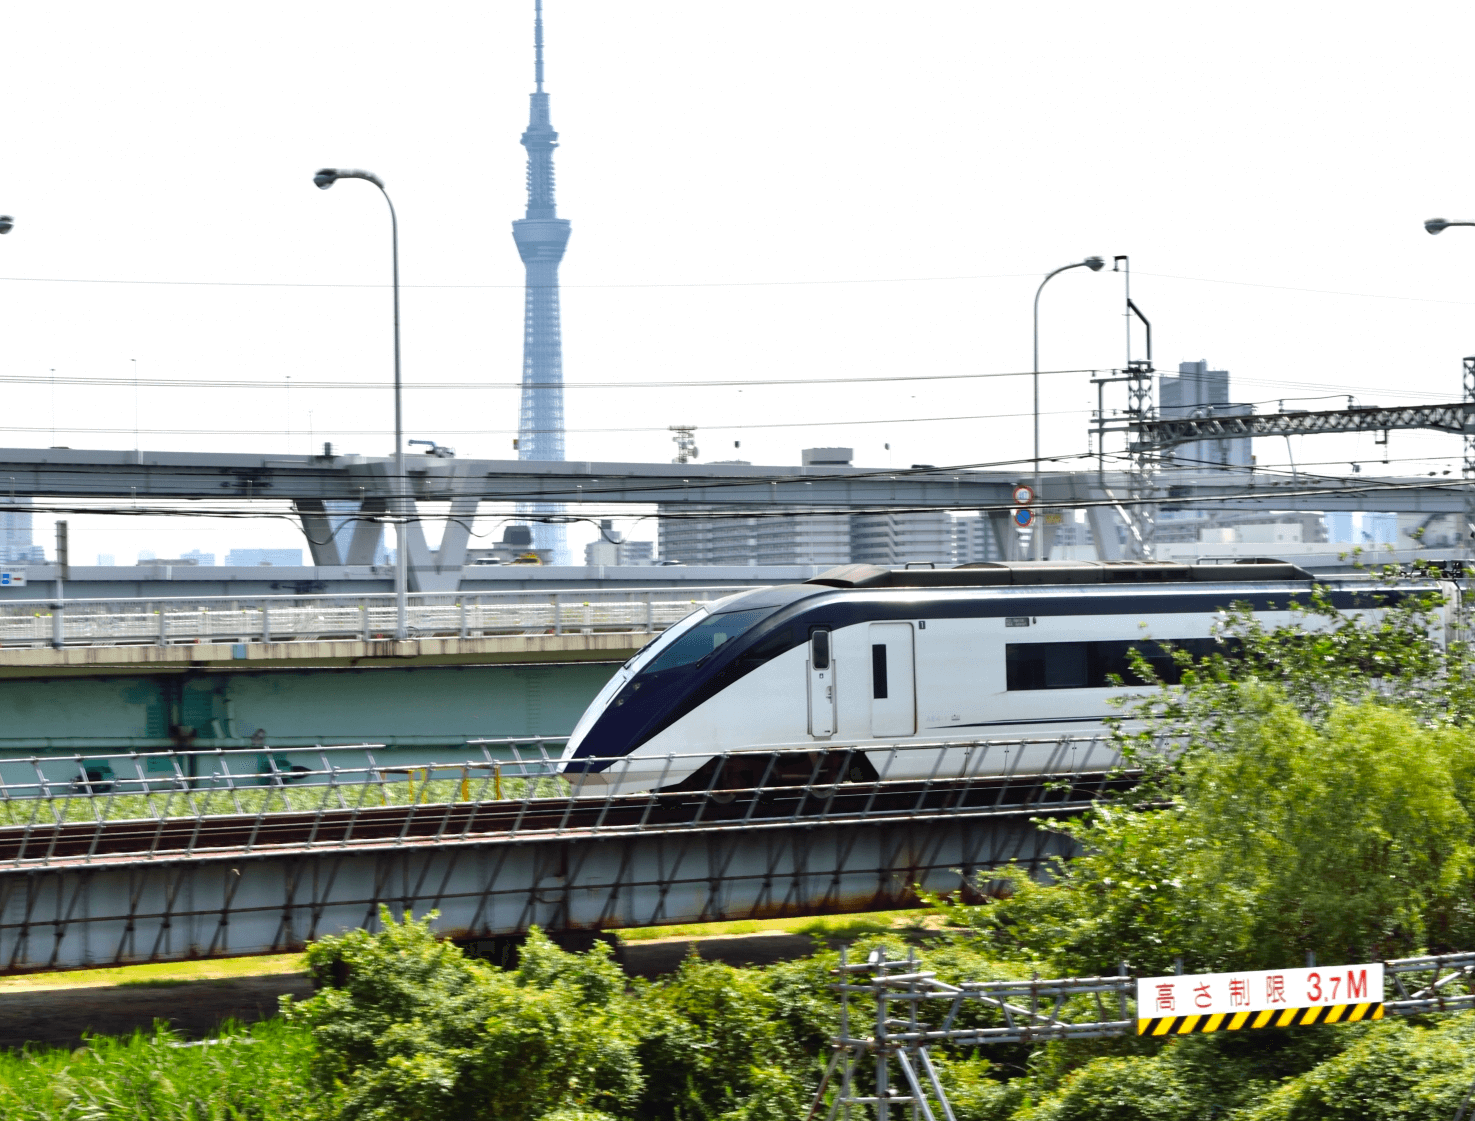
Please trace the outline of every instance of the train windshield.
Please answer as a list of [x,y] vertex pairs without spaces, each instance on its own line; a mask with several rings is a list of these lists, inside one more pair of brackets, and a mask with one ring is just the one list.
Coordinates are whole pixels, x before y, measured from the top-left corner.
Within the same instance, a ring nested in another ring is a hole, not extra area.
[[723,645],[737,638],[777,610],[774,606],[755,610],[727,612],[710,615],[680,635],[644,668],[644,673],[659,673],[667,670],[699,663]]

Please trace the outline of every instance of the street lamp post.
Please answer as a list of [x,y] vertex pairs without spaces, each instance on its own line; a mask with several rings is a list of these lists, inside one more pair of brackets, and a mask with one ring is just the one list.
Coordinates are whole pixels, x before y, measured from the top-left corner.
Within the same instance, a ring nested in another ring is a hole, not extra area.
[[[1039,309],[1040,297],[1046,284],[1056,275],[1078,267],[1087,267],[1093,272],[1099,272],[1104,266],[1104,259],[1099,256],[1092,256],[1080,261],[1057,268],[1045,276],[1037,289],[1034,301],[1033,364],[1033,418],[1034,430],[1033,483],[1034,501],[1039,504],[1041,491],[1040,392],[1039,333]],[[1033,552],[1035,560],[1043,560],[1043,521],[1033,527]]]
[[364,179],[380,189],[387,202],[391,219],[392,245],[394,368],[394,480],[392,485],[396,546],[395,573],[396,619],[395,638],[401,640],[408,638],[407,602],[407,505],[404,501],[407,481],[404,462],[402,420],[402,400],[397,217],[392,201],[381,179],[372,172],[358,169],[322,168],[314,174],[313,183],[325,191],[341,178]]
[[[1460,535],[1466,562],[1466,575],[1470,573],[1475,556],[1475,426],[1471,426],[1468,417],[1464,434],[1464,456],[1462,474],[1465,484],[1464,526]],[[1435,235],[1452,226],[1475,226],[1475,221],[1432,218],[1423,223],[1428,234]],[[1475,399],[1475,359],[1467,357],[1464,361],[1463,391],[1466,402]]]

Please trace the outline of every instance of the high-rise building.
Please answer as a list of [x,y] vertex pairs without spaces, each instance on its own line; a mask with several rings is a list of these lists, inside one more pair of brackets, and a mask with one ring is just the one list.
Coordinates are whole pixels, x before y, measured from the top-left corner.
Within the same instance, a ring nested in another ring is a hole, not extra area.
[[[1209,370],[1206,361],[1180,363],[1178,377],[1164,376],[1160,379],[1159,412],[1165,418],[1249,415],[1250,405],[1231,403],[1228,370]],[[1181,445],[1172,452],[1174,465],[1187,470],[1207,470],[1251,466],[1251,439],[1245,437],[1220,440],[1205,440]]]
[[[660,557],[690,565],[836,565],[849,563],[851,550],[851,522],[848,514],[818,514],[796,510],[767,511],[763,517],[712,509],[709,517],[693,516],[663,517],[659,529]],[[853,453],[850,448],[815,448],[801,451],[803,467],[850,467]],[[674,507],[665,512],[687,515],[698,513],[689,507]]]
[[744,514],[719,511],[700,511],[678,506],[669,512],[696,516],[662,517],[658,532],[661,559],[693,565],[748,566],[757,564],[757,526],[760,519]]
[[[0,563],[19,564],[46,564],[44,547],[32,543],[33,515],[28,511],[8,510],[0,514]],[[16,497],[9,500],[6,505],[28,507],[33,503],[30,497]]]
[[888,566],[930,562],[939,567],[951,566],[955,549],[953,519],[946,510],[933,511],[910,511],[858,514],[851,515],[851,562]]
[[1005,560],[1005,556],[1000,547],[993,524],[986,515],[973,514],[958,517],[953,521],[954,539],[954,560],[958,564],[979,563]]
[[[796,510],[765,511],[764,517],[712,509],[707,517],[683,505],[662,512],[682,516],[662,518],[659,529],[661,558],[691,565],[803,565],[834,566],[854,562],[889,566],[928,561],[940,567],[953,563],[955,552],[954,520],[947,511],[893,512],[870,514],[827,514]],[[853,453],[849,448],[804,448],[801,461],[805,468],[850,467]]]
[[[558,135],[551,125],[548,95],[544,90],[542,0],[535,0],[535,91],[531,95],[530,123],[520,139],[528,158],[527,182],[528,196],[525,218],[512,222],[514,239],[525,268],[524,353],[518,447],[520,460],[560,461],[564,459],[563,384],[558,270],[570,235],[571,223],[556,216],[553,154]],[[553,564],[570,564],[564,526],[534,522],[532,529],[535,548],[550,555]],[[556,514],[562,508],[552,503],[525,504],[519,512],[534,515]]]

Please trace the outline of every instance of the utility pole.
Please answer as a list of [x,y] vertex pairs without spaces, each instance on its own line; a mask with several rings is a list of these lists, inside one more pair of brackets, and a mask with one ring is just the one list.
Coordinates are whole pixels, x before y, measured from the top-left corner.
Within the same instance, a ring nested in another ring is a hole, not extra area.
[[55,597],[52,610],[53,627],[52,644],[54,648],[61,649],[65,644],[64,581],[69,578],[69,550],[68,521],[58,520],[55,524],[55,554],[56,566]]

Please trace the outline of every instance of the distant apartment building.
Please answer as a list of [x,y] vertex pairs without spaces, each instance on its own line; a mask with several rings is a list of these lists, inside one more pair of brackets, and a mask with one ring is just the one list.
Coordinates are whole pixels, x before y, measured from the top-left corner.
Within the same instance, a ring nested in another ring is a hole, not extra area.
[[688,507],[663,508],[658,534],[661,559],[693,565],[749,566],[757,564],[757,519],[749,515]]
[[940,567],[953,564],[955,545],[954,520],[946,510],[853,514],[850,519],[852,562],[888,566],[931,563]]
[[216,566],[216,555],[212,552],[205,552],[197,549],[181,553],[181,560],[191,561],[198,566]]
[[303,550],[297,549],[244,548],[246,549],[233,549],[226,554],[225,564],[229,566],[246,567],[271,566],[276,567],[297,567],[303,564]]
[[[33,514],[16,510],[0,513],[0,563],[17,564],[46,564],[44,547],[32,543]],[[27,507],[33,503],[30,497],[17,497],[9,500],[8,505]]]
[[795,511],[756,520],[756,563],[763,565],[811,565],[832,566],[849,563],[851,555],[851,529],[849,516],[803,513]]
[[955,563],[961,564],[990,562],[1004,560],[1005,556],[999,545],[998,538],[988,515],[974,514],[957,517],[953,522],[954,546],[953,556]]
[[[658,531],[661,558],[690,565],[811,565],[832,566],[850,562],[850,520],[847,514],[820,514],[788,509],[767,510],[759,517],[742,512],[711,509],[710,516],[682,516],[702,513],[687,507],[665,507]],[[848,448],[810,448],[801,452],[801,464],[807,468],[850,467],[854,451]]]
[[[862,514],[828,514],[796,509],[765,510],[761,516],[741,511],[699,511],[686,507],[665,507],[659,529],[660,557],[690,565],[809,565],[827,567],[855,562],[883,565],[929,562],[940,565],[953,564],[955,531],[952,517],[945,511]],[[852,448],[810,448],[802,451],[801,465],[812,470],[852,465]]]

